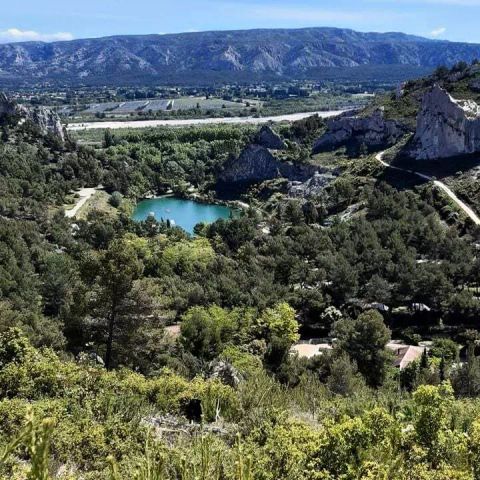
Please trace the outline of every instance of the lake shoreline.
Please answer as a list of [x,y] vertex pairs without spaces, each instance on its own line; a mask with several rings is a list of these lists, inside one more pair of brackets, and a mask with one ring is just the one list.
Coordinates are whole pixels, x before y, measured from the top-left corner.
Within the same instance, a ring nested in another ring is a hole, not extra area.
[[154,194],[139,198],[135,203],[136,206],[141,201],[175,197],[173,198],[188,200],[202,204],[225,206],[235,210],[242,211],[248,210],[251,206],[249,204],[240,200],[226,200],[216,197],[212,198],[197,192],[175,193],[172,191],[158,195],[154,195]]
[[158,221],[171,222],[171,224],[180,227],[188,233],[193,235],[195,225],[202,223],[212,223],[220,219],[228,219],[240,215],[240,209],[236,206],[219,203],[211,199],[202,199],[196,196],[192,198],[186,198],[186,196],[177,196],[173,194],[167,194],[156,197],[148,198],[138,202],[132,215],[132,219],[136,221],[144,221],[152,216]]

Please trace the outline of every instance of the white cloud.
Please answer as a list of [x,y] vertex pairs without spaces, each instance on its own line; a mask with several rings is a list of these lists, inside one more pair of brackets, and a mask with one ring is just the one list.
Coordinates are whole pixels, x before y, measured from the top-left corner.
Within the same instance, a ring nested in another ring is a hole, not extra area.
[[440,27],[431,31],[430,34],[432,37],[436,37],[440,36],[446,32],[446,28],[444,27]]
[[49,34],[44,33],[40,33],[32,30],[21,30],[17,28],[11,28],[0,32],[0,43],[18,42],[31,41],[41,41],[45,42],[60,41],[71,40],[74,38],[72,34],[68,32],[61,32]]

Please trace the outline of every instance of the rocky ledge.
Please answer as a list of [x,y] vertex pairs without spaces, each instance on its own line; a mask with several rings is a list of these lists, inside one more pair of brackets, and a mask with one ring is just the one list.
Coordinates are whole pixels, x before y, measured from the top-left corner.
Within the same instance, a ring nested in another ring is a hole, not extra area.
[[65,138],[64,129],[58,116],[53,110],[45,107],[28,107],[18,104],[14,101],[9,99],[4,93],[0,92],[0,117],[7,116],[18,117],[20,121],[23,120],[29,121],[36,125],[41,130],[43,134],[52,133],[57,136],[63,141]]
[[415,135],[408,153],[412,157],[418,160],[431,160],[480,152],[480,106],[472,100],[455,100],[446,90],[436,85],[424,94],[421,108],[417,117],[417,125]]
[[328,122],[326,133],[318,139],[313,148],[314,154],[324,151],[333,150],[345,145],[364,145],[369,149],[378,149],[391,146],[397,142],[407,131],[406,127],[394,120],[388,120],[384,118],[384,113],[382,109],[376,109],[372,115],[366,117],[346,115],[333,118]]

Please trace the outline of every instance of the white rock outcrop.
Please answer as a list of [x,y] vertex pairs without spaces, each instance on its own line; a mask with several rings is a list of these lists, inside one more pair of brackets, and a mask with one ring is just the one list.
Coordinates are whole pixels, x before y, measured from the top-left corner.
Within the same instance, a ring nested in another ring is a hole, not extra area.
[[456,100],[445,90],[437,85],[428,90],[423,96],[421,109],[417,117],[417,126],[410,155],[417,160],[431,160],[475,153],[480,151],[480,106],[472,100]]
[[288,192],[291,197],[304,198],[311,198],[318,195],[331,183],[339,176],[329,172],[325,173],[315,172],[314,175],[305,182],[293,181],[288,183]]
[[396,143],[407,131],[406,127],[396,121],[385,118],[383,109],[378,108],[369,116],[352,116],[347,114],[336,117],[329,120],[326,133],[318,139],[313,148],[313,153],[317,153],[334,149],[344,145],[365,145],[367,148],[376,149],[387,147]]
[[64,142],[65,139],[64,129],[58,116],[54,111],[46,107],[28,107],[18,104],[14,101],[9,99],[3,92],[0,92],[0,118],[4,116],[15,116],[24,121],[26,120],[31,122],[37,126],[43,134],[52,133],[57,136]]

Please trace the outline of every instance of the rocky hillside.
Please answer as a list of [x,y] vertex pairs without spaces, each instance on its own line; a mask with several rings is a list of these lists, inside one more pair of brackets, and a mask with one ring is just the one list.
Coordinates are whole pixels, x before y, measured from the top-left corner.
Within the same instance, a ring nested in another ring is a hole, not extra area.
[[326,28],[288,29],[240,31],[205,32],[162,35],[136,36],[122,36],[49,43],[34,42],[0,45],[0,83],[21,82],[27,84],[49,81],[90,84],[159,81],[189,81],[193,78],[199,78],[203,81],[233,79],[239,80],[298,77],[307,75],[321,67],[347,67],[379,65],[401,65],[433,68],[441,64],[452,65],[461,60],[469,61],[480,56],[480,45],[431,40],[399,33],[362,33],[345,29]]
[[59,117],[55,112],[48,108],[44,107],[27,107],[18,104],[7,97],[4,93],[0,92],[0,124],[3,124],[4,119],[11,123],[12,121],[20,124],[26,121],[33,123],[43,134],[51,133],[59,138],[63,141],[65,137],[64,129]]
[[266,148],[260,145],[252,144],[246,147],[241,153],[238,158],[233,158],[226,163],[222,172],[219,177],[220,188],[225,185],[240,184],[246,185],[276,178],[285,178],[298,181],[305,181],[316,172],[319,168],[312,165],[301,165],[297,163],[283,162],[279,160]]
[[480,152],[480,106],[473,100],[454,99],[447,91],[436,85],[423,96],[422,107],[417,118],[417,126],[411,149],[411,156],[419,160],[431,160]]
[[392,146],[404,140],[402,147],[397,149],[401,156],[421,160],[434,160],[480,153],[480,63],[470,65],[460,63],[451,69],[440,68],[431,76],[407,83],[402,90],[377,99],[374,105],[354,114],[348,114],[329,120],[326,131],[314,144],[313,153],[325,152],[348,146],[355,147],[352,151],[357,152],[362,148],[371,151],[378,151]]
[[380,148],[393,145],[408,131],[405,126],[393,119],[388,120],[384,118],[384,113],[383,108],[378,108],[369,116],[343,115],[329,120],[327,132],[314,144],[313,153],[317,153],[328,150],[333,150],[341,146],[346,145],[354,146],[357,148],[364,147],[368,149]]

